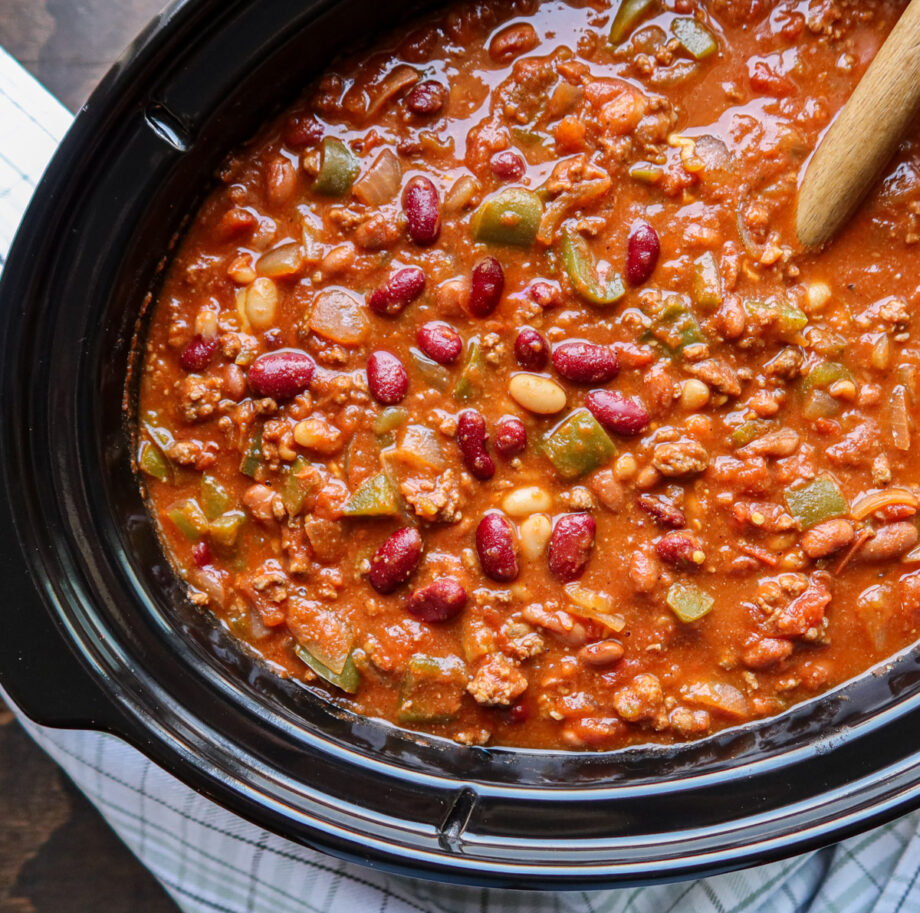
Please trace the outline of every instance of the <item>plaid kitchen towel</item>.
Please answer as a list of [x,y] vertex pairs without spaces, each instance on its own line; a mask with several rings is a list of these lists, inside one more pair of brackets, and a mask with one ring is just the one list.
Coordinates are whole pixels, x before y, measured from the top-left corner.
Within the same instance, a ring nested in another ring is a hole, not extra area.
[[[454,887],[388,875],[306,849],[253,826],[192,791],[120,739],[92,732],[54,730],[37,726],[19,714],[23,727],[64,769],[136,855],[161,882],[184,913],[476,913],[764,913],[920,913],[920,811],[838,845],[781,862],[693,882],[636,889],[561,893],[542,893]],[[69,114],[0,49],[0,266],[31,192],[70,121]]]

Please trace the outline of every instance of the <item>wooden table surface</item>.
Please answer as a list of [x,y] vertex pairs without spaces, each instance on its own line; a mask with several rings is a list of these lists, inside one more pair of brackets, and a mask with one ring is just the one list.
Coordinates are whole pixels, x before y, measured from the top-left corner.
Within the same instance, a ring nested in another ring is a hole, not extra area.
[[[8,710],[0,706],[0,913],[176,913],[177,907],[55,765],[22,731]],[[139,30],[163,6],[163,0],[0,0],[0,43],[70,109],[76,111],[101,76]]]

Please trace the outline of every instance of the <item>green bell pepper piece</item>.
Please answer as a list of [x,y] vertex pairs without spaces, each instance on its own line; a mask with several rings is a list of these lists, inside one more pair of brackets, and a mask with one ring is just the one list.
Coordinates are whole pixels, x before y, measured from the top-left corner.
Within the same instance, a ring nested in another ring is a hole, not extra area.
[[582,236],[567,226],[563,231],[562,246],[562,253],[567,275],[575,290],[580,296],[590,303],[601,306],[610,305],[622,298],[626,290],[621,275],[614,273],[609,277],[606,287],[602,287],[597,277],[596,268],[586,242]]
[[400,516],[400,507],[396,489],[386,473],[381,472],[365,481],[349,499],[343,507],[343,515],[347,517],[395,517]]
[[416,654],[410,658],[400,691],[398,716],[401,722],[417,722],[440,723],[448,722],[456,716],[460,709],[468,678],[465,664],[457,656],[439,657]]
[[410,350],[410,356],[419,375],[429,386],[441,391],[445,390],[450,382],[450,373],[448,369],[429,358],[413,346]]
[[784,497],[789,512],[798,523],[801,530],[806,530],[825,521],[846,515],[849,511],[849,505],[834,480],[828,476],[821,476],[801,486],[785,490]]
[[247,520],[247,514],[241,510],[231,510],[212,520],[209,525],[210,538],[220,546],[231,547],[236,544],[240,531]]
[[356,694],[360,687],[361,677],[353,659],[353,654],[349,655],[340,674],[333,672],[318,659],[302,646],[296,646],[295,652],[299,659],[303,662],[322,679],[349,694]]
[[687,52],[696,60],[706,59],[718,51],[719,47],[717,40],[708,28],[694,18],[688,17],[680,17],[673,20],[671,24],[671,31]]
[[165,454],[175,442],[173,435],[169,430],[159,424],[159,415],[155,412],[147,412],[142,418],[141,424],[143,429],[158,448]]
[[483,391],[485,363],[481,345],[477,338],[473,338],[468,342],[466,360],[453,394],[455,399],[462,402],[467,402]]
[[654,318],[647,334],[645,334],[646,341],[659,343],[670,356],[679,357],[687,346],[705,342],[706,340],[699,323],[693,312],[678,300],[667,302],[659,314]]
[[609,40],[611,44],[618,45],[628,38],[643,17],[653,5],[654,0],[622,0],[615,15],[609,34]]
[[536,147],[545,145],[547,137],[542,133],[520,126],[511,126],[510,133],[513,141],[520,146],[529,147]]
[[321,166],[312,188],[315,193],[336,197],[346,194],[352,186],[360,170],[359,162],[350,149],[339,139],[332,137],[325,137],[322,144]]
[[584,475],[609,462],[616,452],[616,447],[604,429],[587,409],[578,409],[572,413],[545,437],[542,443],[543,452],[563,478],[571,479]]
[[302,455],[298,455],[292,464],[287,469],[284,474],[280,492],[285,509],[291,517],[297,516],[301,511],[307,498],[314,489],[316,482],[316,473],[311,470],[310,462]]
[[474,214],[471,221],[471,228],[474,241],[528,247],[534,243],[544,211],[543,202],[535,192],[518,187],[510,187],[499,191],[484,200]]
[[262,464],[262,429],[260,426],[251,436],[246,452],[241,461],[239,469],[241,473],[251,478],[255,477],[257,472]]
[[774,427],[774,423],[760,419],[753,419],[744,422],[736,428],[731,435],[731,440],[734,447],[738,448],[742,447],[764,435]]
[[843,365],[833,362],[822,362],[814,367],[802,381],[801,388],[804,398],[803,415],[810,420],[833,417],[841,410],[841,403],[827,391],[834,383],[844,380],[853,381],[852,373]]
[[722,304],[723,296],[721,278],[718,263],[712,252],[706,252],[695,261],[694,266],[691,296],[695,305],[706,311],[714,311]]
[[794,337],[806,327],[809,321],[807,315],[800,309],[789,301],[746,299],[743,306],[751,316],[758,320],[767,322],[773,325],[781,337]]
[[407,421],[408,417],[408,411],[403,407],[397,406],[385,407],[375,418],[373,427],[374,433],[379,436],[395,431]]
[[191,497],[171,505],[167,512],[168,517],[184,536],[191,541],[198,541],[201,537],[209,532],[209,523],[207,518],[197,501]]
[[225,513],[230,503],[230,497],[225,487],[213,476],[206,474],[202,476],[200,487],[201,493],[201,503],[205,514],[209,520],[213,521]]
[[696,621],[703,617],[711,611],[715,601],[713,596],[693,584],[678,581],[671,585],[666,596],[666,602],[680,621],[687,623]]
[[171,468],[167,459],[158,446],[149,441],[143,441],[139,447],[138,464],[141,470],[147,475],[157,479],[162,482],[170,481],[171,474]]

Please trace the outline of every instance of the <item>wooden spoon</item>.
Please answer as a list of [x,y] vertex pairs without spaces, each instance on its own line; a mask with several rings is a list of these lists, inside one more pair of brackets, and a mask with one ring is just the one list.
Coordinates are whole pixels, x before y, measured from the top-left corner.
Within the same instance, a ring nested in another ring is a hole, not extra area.
[[804,246],[817,246],[830,239],[854,211],[890,161],[907,128],[920,112],[920,0],[911,0],[848,101],[832,124],[807,167],[799,189],[796,219],[796,229],[799,240]]

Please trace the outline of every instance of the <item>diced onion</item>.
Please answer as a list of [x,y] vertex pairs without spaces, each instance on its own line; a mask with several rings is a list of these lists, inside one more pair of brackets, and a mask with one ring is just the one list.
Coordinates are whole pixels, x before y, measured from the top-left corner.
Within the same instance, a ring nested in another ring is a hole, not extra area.
[[353,192],[356,198],[361,202],[371,206],[380,206],[392,200],[399,192],[401,180],[401,167],[397,156],[389,149],[385,149],[374,161],[370,167],[353,186]]

